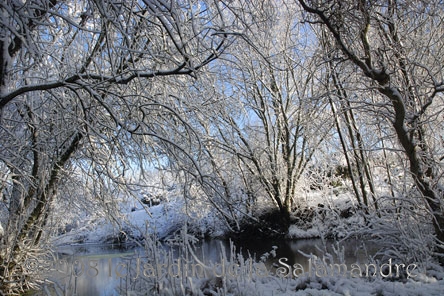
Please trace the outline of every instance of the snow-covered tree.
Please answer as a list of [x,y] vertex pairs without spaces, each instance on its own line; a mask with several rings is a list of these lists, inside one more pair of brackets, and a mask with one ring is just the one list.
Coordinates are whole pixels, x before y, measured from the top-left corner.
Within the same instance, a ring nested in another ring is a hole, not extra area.
[[325,55],[338,61],[346,62],[354,68],[353,75],[360,77],[355,88],[361,90],[360,104],[368,113],[391,122],[392,135],[396,137],[405,157],[409,164],[409,171],[417,193],[428,209],[437,239],[437,248],[441,256],[444,252],[444,203],[442,178],[443,170],[443,149],[442,134],[443,122],[444,63],[443,28],[442,23],[444,9],[441,1],[337,1],[299,0],[300,5],[306,12],[306,21],[312,22],[321,40],[329,40],[332,49],[341,54]]
[[[180,123],[180,117],[165,101],[162,93],[153,93],[157,78],[168,76],[195,76],[206,65],[218,57],[229,43],[230,21],[224,4],[218,1],[114,1],[110,0],[90,1],[22,1],[8,0],[1,3],[0,50],[0,174],[3,206],[7,208],[5,231],[0,243],[0,290],[8,294],[17,292],[28,285],[22,265],[29,251],[38,246],[42,239],[52,203],[58,196],[63,196],[59,189],[74,170],[82,170],[94,180],[92,196],[101,197],[108,190],[117,190],[138,159],[148,158],[158,142],[168,141],[162,127],[174,119]],[[174,146],[174,139],[169,139],[170,144]]]
[[326,104],[319,93],[316,85],[320,75],[316,59],[317,44],[315,38],[309,35],[306,25],[299,22],[299,9],[290,3],[283,5],[270,1],[264,1],[260,10],[244,12],[239,18],[246,20],[253,18],[260,21],[251,26],[243,39],[238,39],[213,69],[216,78],[207,83],[208,87],[213,89],[214,97],[220,99],[213,110],[201,121],[211,142],[212,153],[222,153],[226,155],[223,159],[230,159],[231,167],[212,156],[215,171],[223,170],[226,177],[229,173],[238,180],[237,185],[245,195],[245,201],[265,199],[279,211],[283,229],[288,225],[291,211],[297,206],[298,184],[318,146],[325,138],[332,125],[326,112]]

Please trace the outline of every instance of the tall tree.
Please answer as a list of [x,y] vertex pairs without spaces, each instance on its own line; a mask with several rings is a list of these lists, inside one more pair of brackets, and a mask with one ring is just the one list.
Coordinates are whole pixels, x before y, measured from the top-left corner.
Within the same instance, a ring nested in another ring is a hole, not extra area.
[[[326,71],[326,76],[324,79],[328,85],[326,91],[329,101],[339,139],[346,162],[347,166],[347,170],[345,175],[350,177],[352,185],[353,191],[358,201],[358,205],[368,212],[369,207],[373,206],[377,211],[378,205],[376,198],[376,192],[370,167],[369,160],[368,150],[362,134],[358,126],[355,113],[355,108],[353,108],[348,88],[344,83],[342,76],[346,76],[347,71],[340,67],[340,62],[334,63],[334,59],[331,55],[331,49],[325,42],[329,41],[323,38],[322,42],[324,42],[323,46],[327,56]],[[340,76],[341,71],[346,72]],[[369,201],[370,197],[372,202]]]
[[218,97],[226,98],[227,104],[225,108],[218,108],[214,116],[215,123],[212,129],[213,146],[232,154],[235,158],[237,166],[231,170],[239,176],[238,180],[245,180],[242,191],[248,194],[254,194],[258,198],[265,198],[279,210],[283,229],[288,225],[291,213],[298,204],[297,193],[298,184],[314,153],[332,126],[325,117],[325,105],[316,87],[316,82],[320,75],[315,58],[317,45],[314,39],[307,35],[305,25],[298,23],[298,11],[290,4],[282,6],[272,1],[263,1],[260,10],[243,15],[246,18],[261,19],[255,26],[250,26],[245,38],[237,40],[231,48],[230,54],[218,62],[220,68],[216,73],[221,73],[213,84]]

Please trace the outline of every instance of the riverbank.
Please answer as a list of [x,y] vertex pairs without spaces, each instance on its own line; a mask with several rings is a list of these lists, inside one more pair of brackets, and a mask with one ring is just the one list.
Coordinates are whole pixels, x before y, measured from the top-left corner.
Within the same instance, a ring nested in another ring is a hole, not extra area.
[[[363,257],[357,261],[320,251],[310,254],[310,250],[317,250],[316,246],[324,243],[319,239],[315,242],[308,240],[298,240],[289,249],[299,256],[292,258],[286,255],[281,245],[273,246],[263,253],[263,249],[244,253],[239,248],[225,241],[210,240],[205,243],[197,242],[191,243],[192,248],[187,247],[184,242],[168,248],[152,245],[148,248],[110,249],[106,246],[88,245],[65,246],[54,260],[44,260],[40,262],[42,268],[52,263],[50,269],[52,273],[42,285],[42,290],[31,295],[37,296],[77,294],[87,296],[147,295],[203,295],[224,296],[247,295],[245,296],[292,295],[439,295],[444,288],[443,270],[436,266],[419,266],[407,265],[391,260],[371,263]],[[352,251],[355,247],[352,242],[346,242],[345,247]],[[32,264],[33,272],[38,271],[39,264]]]
[[[137,280],[141,280],[159,295],[183,295],[184,291],[192,295],[411,295],[440,295],[444,287],[444,270],[429,257],[408,257],[395,253],[391,247],[392,241],[386,239],[386,245],[382,244],[371,250],[364,244],[367,239],[378,241],[377,219],[385,218],[375,216],[369,226],[369,219],[347,202],[337,202],[335,207],[317,204],[304,207],[294,213],[289,227],[273,232],[278,221],[273,219],[274,215],[266,212],[260,218],[261,224],[241,224],[240,232],[230,232],[228,227],[210,212],[193,217],[183,209],[187,206],[179,199],[147,207],[122,205],[122,215],[113,222],[104,219],[84,220],[78,227],[56,237],[53,243],[59,246],[63,245],[78,244],[132,243],[150,249],[158,241],[168,242],[174,245],[182,244],[184,233],[195,242],[201,241],[205,238],[213,242],[217,238],[234,238],[239,250],[235,255],[222,255],[218,253],[219,259],[212,262],[210,268],[221,268],[221,264],[231,267],[222,276],[222,270],[218,269],[215,274],[208,273],[201,277],[193,277],[191,273],[185,275],[176,273],[178,264],[177,258],[166,255],[160,273],[164,275],[159,279],[156,274],[157,267],[144,270],[141,266],[149,267],[158,264],[139,260],[138,272],[129,279],[129,285],[135,288],[129,292],[139,295],[141,291],[146,291],[147,287]],[[262,269],[257,273],[236,272],[237,267],[245,269],[248,264],[256,264],[267,261],[267,271]],[[355,256],[360,252],[359,261],[343,251],[344,244],[348,245]],[[325,238],[339,243],[328,248],[325,247]],[[237,258],[222,264],[220,258]],[[317,244],[311,244],[311,238],[319,238]],[[111,277],[118,279],[122,273],[116,275],[113,271]],[[422,227],[422,232],[427,235],[427,228]],[[424,251],[427,246],[416,246]],[[350,244],[353,236],[355,245]],[[404,221],[403,225],[409,225],[408,221]],[[296,253],[300,257],[291,257]],[[83,266],[90,266],[89,261]],[[172,265],[170,275],[168,268]],[[300,242],[308,242],[305,246]],[[392,228],[395,239],[396,235]]]
[[301,205],[291,213],[289,224],[283,224],[281,220],[279,210],[268,207],[259,208],[253,213],[247,215],[232,225],[228,225],[214,210],[207,210],[196,207],[190,207],[182,198],[173,198],[161,203],[149,206],[143,204],[121,202],[119,216],[104,218],[93,216],[84,216],[82,220],[77,220],[75,224],[69,222],[59,225],[59,234],[54,236],[53,242],[57,245],[76,243],[98,243],[142,241],[148,235],[164,241],[186,226],[188,232],[199,238],[227,238],[246,241],[261,238],[285,239],[330,238],[343,238],[356,235],[358,229],[366,228],[366,225],[361,212],[357,210],[347,197],[342,196],[333,203],[323,204],[318,203],[318,197]]

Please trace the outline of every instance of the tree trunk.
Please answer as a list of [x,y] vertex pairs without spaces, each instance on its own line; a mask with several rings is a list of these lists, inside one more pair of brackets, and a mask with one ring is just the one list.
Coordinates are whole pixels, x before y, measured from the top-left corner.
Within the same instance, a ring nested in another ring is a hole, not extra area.
[[[25,178],[14,178],[14,183],[9,210],[9,218],[4,237],[1,242],[0,263],[0,278],[2,283],[0,287],[0,291],[4,291],[8,293],[15,293],[18,289],[22,289],[27,284],[26,273],[23,269],[23,265],[26,259],[28,249],[36,249],[39,245],[43,230],[46,224],[49,210],[48,207],[56,194],[56,189],[59,184],[61,171],[65,166],[71,157],[77,150],[80,142],[83,136],[79,131],[70,140],[70,144],[54,163],[50,167],[49,179],[45,181],[45,174],[42,175],[33,173],[33,184],[27,184]],[[46,164],[38,163],[32,167],[39,167],[38,172],[44,170]],[[24,188],[32,188],[27,190]]]
[[438,242],[437,246],[437,250],[440,255],[440,262],[444,264],[444,213],[441,205],[443,198],[442,194],[438,190],[434,190],[431,182],[435,181],[439,185],[439,181],[434,178],[432,167],[428,166],[426,159],[432,159],[432,156],[428,155],[427,145],[423,141],[415,142],[418,140],[414,135],[422,132],[415,130],[408,132],[405,123],[406,112],[404,103],[400,94],[396,89],[388,87],[379,89],[382,93],[389,97],[392,101],[395,112],[395,119],[393,125],[399,140],[409,161],[410,171],[414,179],[415,184],[423,196],[429,208],[432,215],[432,221]]

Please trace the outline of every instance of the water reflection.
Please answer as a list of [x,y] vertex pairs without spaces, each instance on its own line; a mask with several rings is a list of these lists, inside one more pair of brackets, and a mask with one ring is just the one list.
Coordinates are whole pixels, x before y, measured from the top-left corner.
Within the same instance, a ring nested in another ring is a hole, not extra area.
[[265,262],[268,269],[274,273],[277,267],[282,266],[278,260],[282,258],[289,259],[281,261],[289,265],[300,264],[307,271],[309,267],[309,258],[313,255],[321,259],[326,258],[332,262],[329,263],[344,263],[348,265],[355,263],[361,264],[371,262],[372,258],[379,250],[379,246],[373,243],[355,239],[348,239],[342,242],[338,242],[331,240],[314,239],[286,240],[269,240],[247,241],[235,244],[245,254],[249,254],[254,258],[258,259],[264,258],[264,253],[267,257]]
[[[147,287],[156,288],[156,283],[169,278],[176,279],[187,278],[180,274],[184,269],[184,264],[191,263],[188,270],[193,271],[203,279],[205,275],[204,271],[195,260],[194,255],[204,266],[214,264],[221,261],[221,254],[229,254],[229,245],[226,241],[213,240],[200,242],[194,246],[192,254],[177,245],[165,245],[157,246],[147,250],[141,247],[126,247],[111,245],[82,245],[66,246],[58,249],[51,260],[40,261],[38,265],[40,269],[51,270],[43,275],[47,282],[42,290],[33,295],[90,295],[101,296],[126,295],[130,291],[139,291]],[[178,261],[181,266],[178,271]]]
[[[109,245],[104,246],[94,245],[86,246],[67,246],[58,250],[52,263],[51,273],[45,275],[48,282],[52,282],[55,284],[46,286],[46,296],[51,289],[57,295],[120,295],[117,289],[122,283],[124,279],[124,275],[126,271],[118,269],[121,263],[124,262],[137,255],[137,249],[128,250]],[[43,291],[36,295],[45,295]]]

